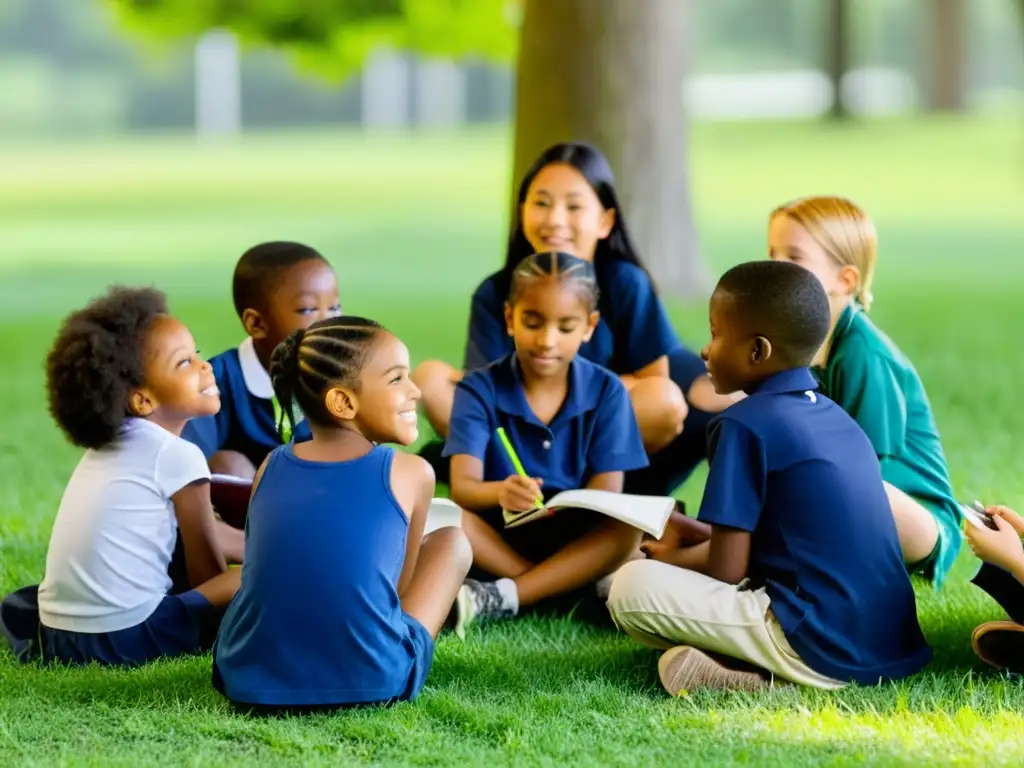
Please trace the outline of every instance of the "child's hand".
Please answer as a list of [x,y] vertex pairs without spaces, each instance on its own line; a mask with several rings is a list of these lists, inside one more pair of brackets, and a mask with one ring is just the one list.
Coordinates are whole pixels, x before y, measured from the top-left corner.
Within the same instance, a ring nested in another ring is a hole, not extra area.
[[965,535],[975,555],[982,560],[1012,572],[1018,571],[1024,563],[1024,549],[1019,534],[1002,515],[994,514],[992,518],[998,529],[994,530],[967,525]]
[[524,478],[518,475],[510,475],[502,484],[499,494],[499,503],[503,509],[513,512],[524,512],[535,508],[542,497],[540,487],[543,483],[542,478]]
[[999,505],[987,507],[986,512],[993,517],[999,517],[1006,521],[1016,532],[1020,536],[1024,536],[1024,518],[1013,510],[1005,506]]

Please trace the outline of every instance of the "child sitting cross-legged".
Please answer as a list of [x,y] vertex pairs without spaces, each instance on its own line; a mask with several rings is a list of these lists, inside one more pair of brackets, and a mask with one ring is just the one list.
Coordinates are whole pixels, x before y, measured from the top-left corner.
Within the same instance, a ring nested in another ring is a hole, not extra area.
[[[514,343],[513,353],[467,376],[457,385],[445,454],[451,457],[451,496],[465,511],[463,521],[480,579],[468,579],[459,594],[456,631],[460,633],[474,620],[509,618],[544,601],[552,608],[593,587],[636,552],[641,531],[613,518],[581,509],[565,509],[522,526],[505,527],[504,511],[525,512],[562,491],[586,488],[621,493],[626,472],[649,465],[636,418],[625,386],[612,372],[579,356],[580,345],[592,336],[598,321],[598,291],[594,266],[567,253],[543,252],[524,258],[514,271],[505,310],[506,330]],[[507,437],[527,477],[519,476],[500,435]]]
[[409,353],[403,343],[375,322],[357,316],[325,319],[290,335],[275,351],[269,367],[275,390],[287,414],[298,404],[311,430],[311,439],[274,448],[257,473],[246,526],[246,558],[240,590],[226,613],[214,652],[214,686],[234,703],[259,709],[328,708],[413,699],[419,694],[431,667],[435,642],[471,564],[471,547],[459,527],[447,527],[422,536],[434,489],[434,472],[424,459],[381,443],[412,444],[417,438],[417,404],[420,393],[409,377]]
[[[0,626],[19,659],[132,666],[162,657],[209,651],[224,609],[239,586],[239,569],[227,569],[210,498],[210,473],[200,449],[179,437],[188,420],[218,412],[220,400],[211,366],[200,358],[189,330],[168,313],[163,294],[151,289],[116,288],[67,318],[47,358],[47,386],[51,413],[73,444],[87,448],[68,483],[53,525],[42,585],[13,592],[0,605]],[[182,540],[187,583],[176,590],[169,572],[178,531]]]
[[643,644],[667,650],[658,664],[662,683],[672,695],[702,687],[756,689],[767,684],[763,673],[737,669],[737,660],[794,683],[821,688],[837,688],[851,681],[870,684],[915,674],[931,657],[917,620],[915,601],[877,459],[868,438],[847,413],[820,393],[808,366],[830,330],[829,298],[813,274],[793,264],[755,261],[732,268],[721,279],[710,302],[711,341],[702,352],[718,393],[741,391],[749,395],[712,420],[709,430],[710,471],[698,518],[711,528],[710,540],[687,547],[655,549],[661,561],[639,560],[625,564],[613,579],[608,606],[616,625]]

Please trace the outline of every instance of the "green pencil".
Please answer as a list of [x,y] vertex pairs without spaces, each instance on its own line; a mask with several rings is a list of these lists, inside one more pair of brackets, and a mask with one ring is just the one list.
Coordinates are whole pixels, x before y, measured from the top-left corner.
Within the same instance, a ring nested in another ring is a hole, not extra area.
[[[498,427],[497,433],[516,472],[521,477],[526,478],[530,477],[523,466],[503,427]],[[535,501],[538,507],[543,507],[543,498],[539,498]]]

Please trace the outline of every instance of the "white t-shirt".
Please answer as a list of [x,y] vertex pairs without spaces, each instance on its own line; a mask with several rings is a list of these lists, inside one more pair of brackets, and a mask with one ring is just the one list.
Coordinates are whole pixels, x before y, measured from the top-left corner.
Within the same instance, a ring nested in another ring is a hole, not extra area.
[[132,418],[126,422],[122,438],[106,449],[86,451],[68,482],[55,520],[47,554],[45,575],[38,592],[40,621],[49,628],[88,633],[112,632],[141,624],[154,612],[172,585],[168,570],[176,541],[177,521],[171,496],[192,482],[211,476],[200,448],[148,421]]

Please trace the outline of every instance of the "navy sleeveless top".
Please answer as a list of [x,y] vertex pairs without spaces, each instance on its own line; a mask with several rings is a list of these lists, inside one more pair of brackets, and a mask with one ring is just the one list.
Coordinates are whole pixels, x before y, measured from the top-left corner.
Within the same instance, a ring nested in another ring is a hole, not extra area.
[[408,622],[402,611],[397,588],[405,556],[408,519],[392,493],[390,483],[394,449],[378,446],[359,459],[335,463],[311,462],[295,457],[290,444],[274,449],[249,507],[241,586],[224,617],[214,652],[215,684],[233,702],[273,706],[328,706],[383,701],[402,696],[416,660]]

